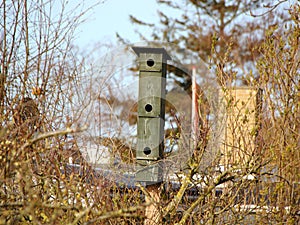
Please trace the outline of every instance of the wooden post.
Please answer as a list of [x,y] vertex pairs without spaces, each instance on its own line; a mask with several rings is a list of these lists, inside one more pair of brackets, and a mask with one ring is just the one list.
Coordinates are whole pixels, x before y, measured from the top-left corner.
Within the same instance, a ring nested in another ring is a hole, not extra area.
[[199,109],[198,105],[199,97],[197,92],[196,73],[196,67],[193,67],[192,70],[192,136],[193,150],[196,150],[198,146],[199,132],[199,120],[200,122],[199,113]]
[[158,206],[159,208],[160,197],[159,184],[154,184],[146,187],[146,189],[149,195],[147,196],[146,194],[145,200],[146,204],[150,204],[146,207],[145,214],[145,216],[146,218],[144,222],[144,225],[157,225],[161,224],[161,217],[160,212]]

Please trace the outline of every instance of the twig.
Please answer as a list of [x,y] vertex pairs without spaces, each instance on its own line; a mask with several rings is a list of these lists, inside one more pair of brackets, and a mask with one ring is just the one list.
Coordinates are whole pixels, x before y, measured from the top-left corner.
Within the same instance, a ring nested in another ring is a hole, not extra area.
[[20,151],[22,151],[26,148],[39,141],[47,138],[52,137],[68,134],[72,133],[76,133],[81,132],[87,129],[87,127],[82,127],[80,128],[67,128],[63,130],[52,131],[50,132],[40,134],[36,137],[28,140],[21,146]]
[[269,8],[267,11],[260,14],[257,14],[253,13],[251,9],[250,10],[250,15],[253,17],[261,17],[271,12],[276,9],[279,5],[285,2],[287,2],[287,0],[282,0],[278,2],[274,5],[272,6],[270,6],[264,5],[265,8]]
[[186,190],[191,182],[191,178],[190,176],[186,176],[184,179],[179,191],[169,204],[165,207],[163,217],[166,217],[168,214],[173,213],[176,208],[181,201],[183,197]]
[[144,204],[136,206],[133,207],[130,207],[126,209],[121,209],[114,211],[112,211],[104,213],[101,212],[99,216],[83,224],[87,225],[92,224],[93,224],[97,221],[102,220],[113,218],[122,217],[136,217],[140,216],[137,214],[133,214],[133,212],[135,212],[139,210],[144,209],[146,205]]

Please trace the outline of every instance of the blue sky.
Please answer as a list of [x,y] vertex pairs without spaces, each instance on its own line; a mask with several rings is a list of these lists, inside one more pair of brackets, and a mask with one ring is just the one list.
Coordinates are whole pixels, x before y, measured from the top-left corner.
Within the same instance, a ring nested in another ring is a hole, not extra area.
[[[106,41],[113,42],[116,40],[116,32],[126,39],[130,40],[131,43],[135,43],[140,41],[138,35],[134,31],[138,27],[130,23],[129,16],[130,14],[144,21],[149,22],[158,22],[157,12],[158,6],[155,0],[107,0],[92,9],[87,20],[79,26],[78,31],[76,37],[75,44],[82,46],[93,44],[93,43]],[[149,30],[144,29],[143,34],[151,33]]]

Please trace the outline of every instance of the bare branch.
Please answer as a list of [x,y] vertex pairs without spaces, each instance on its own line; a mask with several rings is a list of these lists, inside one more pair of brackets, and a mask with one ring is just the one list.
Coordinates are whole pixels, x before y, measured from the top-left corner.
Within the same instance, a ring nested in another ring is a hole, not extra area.
[[88,127],[83,127],[81,128],[67,128],[63,130],[54,131],[40,134],[36,137],[32,139],[27,140],[25,144],[24,144],[20,147],[20,151],[22,151],[26,148],[37,142],[48,138],[51,137],[59,136],[68,134],[82,132],[86,130],[87,128]]

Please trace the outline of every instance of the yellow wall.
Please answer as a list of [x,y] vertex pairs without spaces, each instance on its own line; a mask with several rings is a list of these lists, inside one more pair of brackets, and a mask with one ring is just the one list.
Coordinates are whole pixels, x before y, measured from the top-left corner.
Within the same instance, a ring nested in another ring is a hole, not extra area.
[[221,136],[220,134],[221,144],[220,148],[222,156],[221,164],[226,166],[231,165],[239,167],[248,161],[251,155],[255,154],[255,139],[258,126],[257,112],[259,107],[259,90],[249,87],[239,87],[219,91],[220,109],[220,121]]

